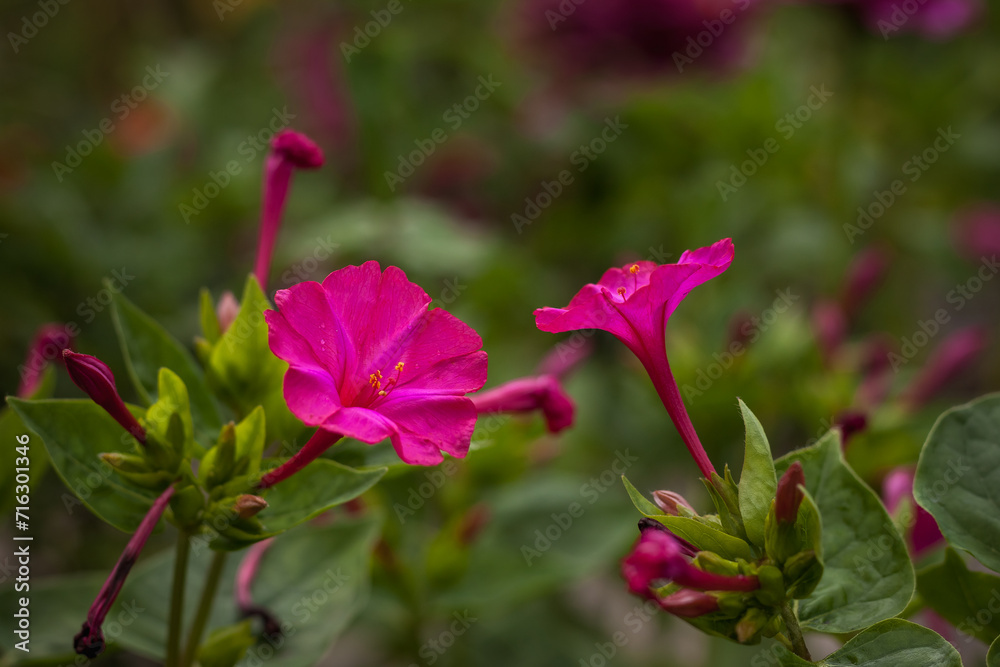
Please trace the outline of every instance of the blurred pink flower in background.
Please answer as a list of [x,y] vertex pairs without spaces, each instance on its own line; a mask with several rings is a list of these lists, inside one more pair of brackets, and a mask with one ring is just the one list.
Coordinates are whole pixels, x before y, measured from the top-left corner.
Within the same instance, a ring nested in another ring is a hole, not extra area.
[[913,557],[918,558],[929,550],[943,543],[944,539],[933,517],[915,502],[913,495],[914,470],[908,468],[897,468],[888,474],[883,483],[883,495],[885,504],[890,514],[894,514],[902,502],[909,502],[911,513],[905,522],[908,529],[906,537]]
[[958,251],[968,259],[974,261],[981,261],[982,257],[1000,254],[1000,205],[989,203],[982,203],[960,212],[954,220],[953,229],[954,240]]

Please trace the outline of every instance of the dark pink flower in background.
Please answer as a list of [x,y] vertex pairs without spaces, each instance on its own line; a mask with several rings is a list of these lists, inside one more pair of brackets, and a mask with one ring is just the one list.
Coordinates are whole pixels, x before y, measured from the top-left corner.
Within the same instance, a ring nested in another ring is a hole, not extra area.
[[703,475],[710,479],[714,469],[691,423],[668,363],[665,344],[666,325],[675,309],[692,289],[724,272],[732,262],[734,251],[731,239],[724,239],[708,247],[684,252],[676,264],[657,265],[653,262],[643,261],[607,270],[597,284],[587,284],[575,295],[566,308],[542,308],[535,311],[536,324],[540,330],[552,333],[580,330],[599,329],[613,334],[631,350],[644,366],[676,427]]
[[886,507],[891,514],[895,513],[902,502],[906,501],[909,505],[911,512],[907,535],[910,550],[914,558],[918,558],[929,550],[943,543],[944,539],[936,522],[930,514],[916,503],[913,496],[914,471],[910,468],[897,468],[888,474],[883,482],[883,496]]
[[824,361],[827,365],[831,364],[844,341],[847,331],[847,323],[843,310],[839,304],[830,300],[824,300],[815,304],[812,310],[812,326]]
[[877,246],[871,246],[858,253],[851,262],[846,272],[841,292],[840,302],[843,308],[845,317],[848,321],[852,321],[856,316],[858,312],[870,299],[875,291],[883,281],[890,263],[889,254]]
[[527,48],[553,64],[560,74],[583,79],[580,75],[637,76],[668,73],[679,74],[689,70],[727,66],[738,62],[743,54],[743,34],[758,3],[752,0],[606,0],[600,2],[565,2],[561,0],[525,0],[519,7],[517,23]]
[[696,567],[688,561],[674,537],[667,532],[655,530],[645,530],[631,552],[622,562],[622,573],[632,593],[646,597],[655,597],[651,587],[658,583],[671,581],[686,588],[704,591],[752,591],[759,588],[759,582],[756,576],[739,575],[727,576],[707,572]]
[[957,215],[953,225],[953,232],[955,243],[959,252],[972,261],[982,261],[982,258],[1000,254],[1000,205],[992,203],[982,203],[961,212]]
[[112,371],[104,362],[93,356],[74,352],[67,349],[62,353],[70,377],[76,385],[120,424],[127,431],[143,444],[146,439],[146,432],[126,406],[118,393]]
[[571,426],[574,418],[575,407],[573,402],[564,390],[556,377],[549,375],[541,375],[513,380],[492,389],[480,392],[470,397],[480,414],[503,413],[530,413],[540,409],[545,419],[549,432],[555,434]]
[[18,398],[26,399],[31,397],[38,388],[45,368],[52,362],[63,363],[63,351],[72,347],[74,337],[64,324],[50,323],[42,326],[37,330],[29,348],[24,364],[18,368],[21,378],[16,394]]
[[[886,38],[902,33],[915,33],[932,40],[943,40],[951,38],[970,27],[981,12],[982,6],[978,0],[925,0],[921,2],[914,1],[908,4],[899,0],[860,0],[859,7],[870,29]],[[906,11],[911,7],[915,7],[916,11]]]
[[287,470],[301,468],[341,435],[372,444],[388,438],[403,462],[432,466],[443,461],[442,451],[460,458],[467,453],[478,413],[475,404],[465,395],[481,388],[487,377],[487,356],[476,331],[443,309],[428,309],[431,298],[393,265],[382,271],[377,261],[370,261],[361,266],[349,266],[331,273],[322,284],[308,280],[276,293],[277,311],[266,311],[271,351],[290,364],[284,380],[284,396],[291,411],[307,425],[320,427],[313,442],[283,466],[264,477],[262,489],[284,479]]
[[986,346],[986,333],[980,327],[968,327],[948,335],[931,353],[922,368],[904,391],[901,400],[912,410],[916,410],[923,406],[937,394],[950,381],[972,366],[980,357]]
[[261,287],[265,292],[275,243],[280,226],[284,207],[290,187],[293,169],[315,169],[320,167],[324,160],[322,152],[314,142],[303,134],[289,130],[282,130],[271,140],[270,151],[265,162],[263,187],[261,221],[257,255],[254,272]]

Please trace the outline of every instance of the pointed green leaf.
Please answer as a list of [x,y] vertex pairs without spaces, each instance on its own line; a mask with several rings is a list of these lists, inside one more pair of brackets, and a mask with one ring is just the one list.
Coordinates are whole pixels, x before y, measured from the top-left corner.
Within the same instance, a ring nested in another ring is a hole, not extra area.
[[661,516],[652,517],[666,526],[672,533],[689,542],[700,550],[713,552],[727,559],[734,559],[741,558],[748,561],[755,560],[751,547],[743,540],[707,525],[695,519],[676,516]]
[[781,475],[793,461],[799,461],[803,467],[807,489],[818,507],[821,519],[825,571],[822,580],[810,596],[799,603],[798,613],[803,625],[824,632],[839,633],[859,630],[902,611],[913,595],[915,576],[905,545],[879,498],[843,461],[839,433],[831,430],[814,445],[790,453],[776,462],[776,472]]
[[119,293],[115,293],[112,302],[112,313],[115,327],[130,376],[142,400],[148,405],[157,400],[159,368],[168,367],[178,375],[186,386],[190,398],[192,415],[198,439],[209,443],[222,424],[219,409],[207,386],[202,372],[189,352],[155,321]]
[[214,630],[200,647],[197,654],[199,667],[234,667],[244,656],[249,648],[256,643],[257,638],[253,631],[251,620],[247,619],[240,623]]
[[747,536],[751,542],[760,547],[764,546],[765,524],[767,515],[776,493],[777,481],[773,459],[767,438],[759,421],[741,399],[739,403],[745,426],[745,455],[743,468],[739,483],[739,506]]
[[[991,612],[993,608],[1000,609],[1000,577],[987,573],[970,571],[961,556],[953,549],[949,548],[946,552],[944,561],[918,572],[918,591],[923,601],[949,622],[966,634],[970,634],[987,643],[992,642],[1000,633],[1000,615]],[[990,612],[984,623],[983,609]],[[976,619],[974,623],[967,622]]]
[[259,405],[265,409],[268,442],[276,440],[291,440],[305,428],[300,421],[292,415],[284,401],[282,383],[287,364],[272,353],[268,341],[268,329],[263,313],[272,307],[252,274],[247,280],[240,305],[239,314],[214,347],[207,368],[208,381],[239,414],[245,415]]
[[658,518],[664,514],[663,510],[658,507],[639,492],[626,476],[622,475],[621,479],[633,504],[640,513],[649,518]]
[[204,338],[210,344],[214,345],[220,338],[222,334],[214,302],[208,289],[202,289],[200,293],[200,321]]
[[241,473],[252,477],[257,475],[260,469],[261,461],[265,444],[266,426],[264,409],[258,405],[253,411],[236,426],[236,460],[245,459],[248,463],[247,470]]
[[919,459],[914,486],[914,495],[918,503],[934,517],[951,546],[969,551],[985,565],[996,571],[1000,571],[1000,482],[1000,394],[992,394],[951,409],[941,415],[930,432]]
[[[72,493],[63,493],[62,503],[71,514],[81,502],[97,516],[116,528],[128,533],[134,532],[159,493],[124,480],[98,457],[98,453],[110,451],[127,451],[136,444],[116,421],[89,399],[74,400],[54,399],[31,401],[8,399],[10,405],[20,416],[27,427],[41,438],[54,468]],[[142,415],[141,409],[134,409],[134,413]]]
[[889,619],[871,626],[850,640],[840,649],[817,664],[826,667],[854,667],[860,665],[867,667],[962,667],[960,655],[952,645],[934,631],[902,619]]

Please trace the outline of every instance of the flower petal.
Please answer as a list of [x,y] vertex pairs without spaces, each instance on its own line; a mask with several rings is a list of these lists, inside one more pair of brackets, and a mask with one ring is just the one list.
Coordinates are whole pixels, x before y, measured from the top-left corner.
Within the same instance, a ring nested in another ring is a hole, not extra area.
[[345,407],[328,416],[322,427],[327,430],[333,431],[369,444],[374,444],[396,434],[397,429],[395,424],[388,418],[376,411],[364,408]]
[[310,366],[317,362],[329,372],[338,386],[353,369],[357,343],[350,335],[345,321],[330,307],[324,287],[313,280],[296,284],[285,290],[279,290],[275,296],[275,302],[288,325],[297,333],[313,352],[313,360],[305,356],[301,345],[287,337],[287,332],[273,316],[268,320],[269,326],[273,319],[276,327],[271,336],[275,339],[272,348],[276,355],[294,365]]
[[443,461],[440,449],[460,459],[467,454],[477,418],[477,410],[470,399],[458,396],[433,396],[420,399],[409,398],[389,400],[379,406],[379,411],[394,422],[399,431],[392,439],[393,445],[401,459],[407,463],[423,465],[434,465]]
[[308,426],[322,425],[328,417],[342,407],[336,385],[331,377],[324,369],[305,367],[291,366],[286,372],[283,383],[285,400],[291,412]]

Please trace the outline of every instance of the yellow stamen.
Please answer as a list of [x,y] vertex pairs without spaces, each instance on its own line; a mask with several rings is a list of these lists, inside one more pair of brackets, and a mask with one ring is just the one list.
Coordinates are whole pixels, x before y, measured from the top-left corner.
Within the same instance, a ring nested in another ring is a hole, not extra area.
[[626,289],[625,287],[619,287],[617,290],[618,293],[624,300]]
[[394,369],[400,372],[402,371],[404,366],[404,362],[399,361],[396,365]]
[[387,395],[387,392],[385,390],[381,390],[378,392],[378,396],[383,396]]
[[630,266],[629,270],[631,274],[636,274],[638,273],[640,269],[638,265],[639,264],[634,264]]

